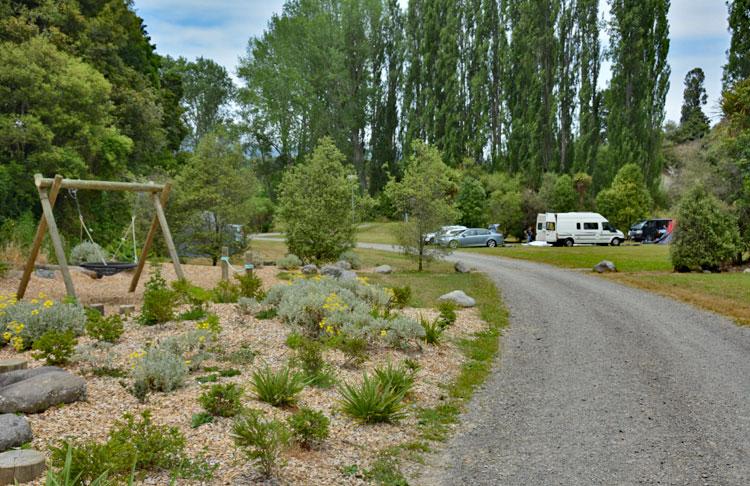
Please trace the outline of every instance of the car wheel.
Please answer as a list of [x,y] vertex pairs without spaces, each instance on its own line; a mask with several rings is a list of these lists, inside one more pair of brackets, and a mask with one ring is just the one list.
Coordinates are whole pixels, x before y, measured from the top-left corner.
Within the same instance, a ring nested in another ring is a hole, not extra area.
[[454,240],[450,241],[448,246],[452,249],[456,249],[458,246],[458,241]]
[[486,244],[488,248],[493,248],[497,246],[497,242],[494,240],[488,240]]
[[574,240],[572,239],[566,239],[564,242],[564,246],[569,247],[573,247],[574,245]]
[[611,243],[612,246],[619,246],[622,244],[622,240],[619,238],[614,238]]

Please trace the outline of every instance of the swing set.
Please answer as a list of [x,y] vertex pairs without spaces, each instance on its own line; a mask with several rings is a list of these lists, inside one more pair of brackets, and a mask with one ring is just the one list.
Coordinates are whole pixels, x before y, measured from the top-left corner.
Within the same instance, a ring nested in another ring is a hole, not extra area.
[[137,248],[135,234],[135,216],[131,217],[131,222],[113,256],[117,256],[127,237],[127,233],[132,233],[134,262],[107,262],[103,255],[99,252],[100,262],[80,264],[84,268],[96,272],[97,276],[107,276],[135,268],[129,289],[131,293],[136,289],[156,233],[160,227],[178,278],[184,278],[178,255],[169,229],[164,211],[171,189],[171,184],[137,183],[65,179],[58,174],[53,179],[45,178],[40,174],[35,174],[34,180],[40,197],[43,215],[40,219],[29,257],[27,261],[17,293],[17,299],[23,299],[44,237],[48,229],[63,278],[68,296],[75,298],[76,296],[65,253],[54,216],[53,209],[60,191],[66,188],[76,204],[82,233],[85,232],[89,241],[95,243],[82,215],[77,197],[77,190],[123,191],[149,193],[156,211],[139,258],[137,256]]

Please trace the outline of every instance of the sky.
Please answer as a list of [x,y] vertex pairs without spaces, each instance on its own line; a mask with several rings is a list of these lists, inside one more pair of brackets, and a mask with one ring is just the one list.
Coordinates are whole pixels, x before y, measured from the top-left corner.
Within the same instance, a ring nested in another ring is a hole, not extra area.
[[[181,56],[191,59],[201,56],[210,58],[223,65],[234,75],[240,55],[244,56],[249,38],[262,35],[272,14],[282,11],[284,0],[135,0],[136,11],[144,20],[149,34],[159,53],[164,55]],[[669,18],[671,42],[669,61],[672,70],[670,89],[666,103],[666,119],[678,121],[682,102],[683,82],[686,73],[695,67],[702,67],[706,74],[706,87],[709,99],[705,112],[715,122],[719,120],[722,67],[725,62],[729,41],[726,22],[727,10],[723,0],[672,0]],[[607,64],[603,68],[602,86],[606,86],[609,70]],[[603,11],[606,11],[606,1],[602,0]],[[403,5],[407,0],[400,0]]]

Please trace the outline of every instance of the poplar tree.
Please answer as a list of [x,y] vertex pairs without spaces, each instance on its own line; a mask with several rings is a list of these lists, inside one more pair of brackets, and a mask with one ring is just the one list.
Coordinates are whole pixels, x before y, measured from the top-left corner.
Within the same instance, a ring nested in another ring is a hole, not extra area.
[[730,88],[737,82],[746,79],[750,76],[750,0],[729,0],[727,4],[729,12],[728,20],[731,37],[730,47],[727,53],[728,58],[727,63],[724,67],[723,80],[723,85],[725,90]]
[[578,99],[579,112],[578,117],[578,137],[575,144],[575,150],[573,166],[574,170],[588,173],[592,173],[597,157],[601,136],[601,95],[598,91],[599,74],[601,67],[601,48],[599,38],[600,31],[598,23],[599,17],[598,0],[577,0],[575,10],[576,34],[577,39],[579,80]]
[[705,74],[701,68],[695,68],[687,73],[684,83],[685,87],[683,97],[683,103],[681,111],[680,130],[683,137],[691,140],[702,137],[709,130],[709,121],[702,108],[707,102],[707,94],[704,86]]

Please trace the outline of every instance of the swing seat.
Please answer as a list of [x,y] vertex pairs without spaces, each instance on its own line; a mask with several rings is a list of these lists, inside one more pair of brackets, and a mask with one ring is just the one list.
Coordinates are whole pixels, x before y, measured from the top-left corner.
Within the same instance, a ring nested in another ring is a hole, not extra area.
[[110,262],[106,264],[99,262],[97,263],[81,263],[79,266],[96,273],[98,278],[105,276],[111,276],[121,272],[131,270],[137,267],[137,263],[114,262]]

